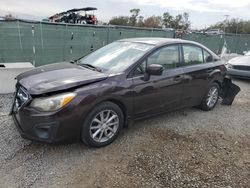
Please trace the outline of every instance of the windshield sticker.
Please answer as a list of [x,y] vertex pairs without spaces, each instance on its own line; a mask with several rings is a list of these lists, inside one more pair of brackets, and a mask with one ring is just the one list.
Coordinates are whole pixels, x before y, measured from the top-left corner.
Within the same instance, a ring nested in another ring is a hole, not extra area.
[[142,45],[138,45],[136,46],[131,47],[136,50],[142,51],[146,51],[151,47]]

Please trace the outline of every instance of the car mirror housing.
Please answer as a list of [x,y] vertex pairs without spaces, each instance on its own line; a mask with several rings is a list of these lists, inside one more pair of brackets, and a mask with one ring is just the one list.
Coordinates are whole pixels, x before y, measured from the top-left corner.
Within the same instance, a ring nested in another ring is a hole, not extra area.
[[162,75],[163,71],[163,69],[164,69],[162,65],[158,64],[152,64],[147,67],[147,71],[146,72],[150,75]]
[[212,56],[208,56],[206,59],[206,62],[212,62],[213,61],[213,57]]

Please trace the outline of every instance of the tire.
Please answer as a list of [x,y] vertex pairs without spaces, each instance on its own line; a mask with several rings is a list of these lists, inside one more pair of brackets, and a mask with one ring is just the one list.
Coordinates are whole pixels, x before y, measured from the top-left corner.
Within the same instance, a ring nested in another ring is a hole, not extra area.
[[208,89],[201,103],[200,108],[205,111],[209,111],[213,109],[216,105],[218,101],[219,98],[220,86],[216,83],[215,82],[211,84]]
[[94,147],[102,147],[107,145],[113,142],[117,137],[124,123],[124,116],[122,111],[119,106],[111,102],[102,102],[91,110],[91,111],[87,116],[82,127],[81,135],[81,139],[87,146]]

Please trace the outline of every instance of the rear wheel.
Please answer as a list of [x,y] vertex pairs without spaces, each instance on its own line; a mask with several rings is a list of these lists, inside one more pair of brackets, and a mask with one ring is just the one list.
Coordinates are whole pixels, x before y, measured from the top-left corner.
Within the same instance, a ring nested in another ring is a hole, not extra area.
[[202,110],[207,111],[212,110],[216,105],[218,101],[219,95],[219,90],[220,88],[218,84],[216,83],[212,83],[209,88],[205,96],[204,97],[200,106]]
[[85,121],[82,127],[82,131],[81,138],[84,143],[89,146],[96,147],[100,147],[105,146],[109,144],[115,140],[119,133],[122,126],[123,126],[124,122],[124,117],[123,113],[119,107],[119,106],[111,102],[103,102],[97,106],[90,112]]

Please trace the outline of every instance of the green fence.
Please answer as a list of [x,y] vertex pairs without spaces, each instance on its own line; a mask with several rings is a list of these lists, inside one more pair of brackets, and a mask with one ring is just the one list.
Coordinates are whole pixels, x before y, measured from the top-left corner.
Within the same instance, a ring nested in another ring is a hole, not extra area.
[[236,35],[232,34],[218,35],[210,35],[191,33],[193,34],[188,34],[183,37],[183,39],[195,41],[200,43],[204,45],[216,53],[216,54],[220,54],[222,49],[223,45],[226,44],[228,51],[228,53],[234,53],[243,54],[244,51],[246,51],[250,50],[250,35]]
[[[41,22],[35,22],[19,20],[15,21],[0,21],[0,62],[30,62],[36,66],[38,66],[55,62],[66,61],[72,60],[87,54],[113,41],[124,38],[137,37],[163,37],[174,38],[174,31],[164,31],[160,29],[151,29],[115,26],[98,26],[84,25],[64,24],[60,24]],[[232,35],[228,34],[224,35],[211,36],[200,34],[191,33],[184,36],[183,38],[189,40],[196,41],[203,44],[218,54],[221,52],[223,46],[226,42],[228,51],[232,53],[241,53],[250,49],[250,35]]]
[[94,26],[84,25],[62,24],[55,24],[43,22],[29,22],[19,20],[15,21],[0,21],[0,62],[16,62],[27,61],[32,63],[36,66],[40,66],[46,64],[56,62],[72,60],[87,54],[113,41],[124,38],[139,37],[167,37],[172,38],[175,34],[172,32],[168,32],[158,29],[151,29],[127,27],[107,26]]

